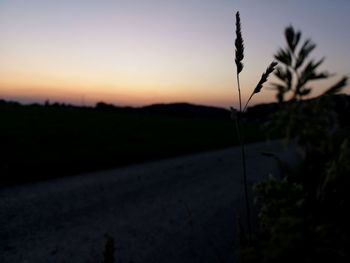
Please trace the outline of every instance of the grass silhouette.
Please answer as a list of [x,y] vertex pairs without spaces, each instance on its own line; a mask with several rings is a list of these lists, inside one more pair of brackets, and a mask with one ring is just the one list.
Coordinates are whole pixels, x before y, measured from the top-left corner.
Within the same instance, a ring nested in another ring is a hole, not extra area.
[[240,80],[239,76],[243,69],[244,47],[243,39],[241,29],[241,23],[240,14],[238,11],[236,14],[236,25],[235,56],[235,61],[237,72],[236,71],[239,105],[239,109],[238,114],[235,109],[231,108],[233,118],[235,122],[236,126],[236,130],[238,139],[240,143],[241,150],[242,164],[242,173],[244,188],[245,201],[247,222],[248,234],[248,240],[250,240],[252,236],[252,229],[251,222],[250,207],[248,193],[248,188],[246,166],[245,139],[245,133],[242,126],[242,120],[243,114],[248,106],[249,103],[254,95],[260,92],[264,84],[267,80],[269,76],[274,70],[277,64],[276,62],[272,62],[268,67],[265,73],[263,73],[261,78],[245,105],[244,109],[242,109],[242,102]]

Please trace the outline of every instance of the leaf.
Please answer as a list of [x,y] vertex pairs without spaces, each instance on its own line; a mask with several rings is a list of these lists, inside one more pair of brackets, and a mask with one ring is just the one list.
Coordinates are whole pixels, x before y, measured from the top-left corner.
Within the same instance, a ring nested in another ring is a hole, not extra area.
[[348,77],[344,76],[342,79],[332,86],[325,92],[321,95],[330,95],[340,92],[347,84]]
[[301,83],[306,84],[308,81],[317,79],[328,78],[329,76],[329,74],[325,72],[321,73],[320,74],[316,73],[316,69],[323,63],[324,59],[324,57],[317,62],[315,62],[312,60],[309,62],[301,73],[300,77],[301,81]]
[[292,88],[292,73],[287,67],[285,70],[281,67],[277,67],[277,70],[275,72],[275,76],[283,82],[286,83],[286,89],[289,90]]
[[328,78],[332,75],[330,74],[329,73],[325,71],[325,72],[320,73],[313,76],[312,80],[323,79],[324,79]]
[[284,50],[280,48],[275,56],[274,56],[276,60],[278,60],[280,62],[289,66],[291,66],[292,60],[292,56],[289,50]]
[[324,62],[325,58],[326,57],[322,57],[320,60],[313,65],[313,69],[316,70],[316,68],[322,64]]
[[300,67],[311,52],[316,46],[310,39],[309,39],[305,41],[298,54],[298,56],[296,60],[295,70],[296,70]]
[[299,53],[300,54],[304,56],[306,59],[308,56],[311,52],[316,46],[316,44],[315,44],[309,39],[305,41],[304,44],[301,49]]
[[300,54],[297,58],[296,63],[294,68],[295,68],[296,71],[303,63],[305,59],[306,58],[301,55]]
[[299,42],[301,35],[302,34],[298,31],[295,31],[293,27],[294,26],[288,26],[285,31],[285,35],[287,42],[288,45],[293,54]]
[[[294,45],[295,45],[294,49],[296,48],[301,38],[301,33],[299,30],[296,35]],[[294,50],[292,51],[294,52]]]
[[290,27],[287,27],[285,31],[285,35],[287,42],[287,43],[289,47],[293,52],[294,48],[294,36],[295,38],[294,28],[292,26],[288,26]]

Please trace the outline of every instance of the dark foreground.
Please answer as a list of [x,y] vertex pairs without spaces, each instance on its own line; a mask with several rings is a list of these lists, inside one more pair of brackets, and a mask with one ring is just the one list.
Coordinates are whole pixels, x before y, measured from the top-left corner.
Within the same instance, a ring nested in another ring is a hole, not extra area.
[[[224,109],[208,108],[201,106],[176,104],[163,106],[162,110],[154,111],[151,106],[140,109],[95,107],[79,107],[60,105],[22,105],[14,103],[0,101],[0,117],[1,121],[0,138],[0,186],[18,184],[95,171],[109,169],[148,161],[194,153],[231,147],[237,144],[233,122],[230,119],[230,113]],[[246,142],[255,142],[265,139],[265,134],[257,123],[245,124]]]
[[[242,209],[242,191],[239,148],[200,154],[113,170],[53,180],[45,182],[0,189],[0,263],[43,262],[101,262],[106,238],[105,233],[114,238],[116,247],[116,262],[235,262],[235,249],[237,245],[237,238],[235,232],[235,218]],[[277,166],[273,160],[261,155],[261,151],[271,151],[287,157],[290,152],[282,149],[280,142],[252,144],[247,150],[248,173],[251,183],[265,177],[270,173],[277,174]]]

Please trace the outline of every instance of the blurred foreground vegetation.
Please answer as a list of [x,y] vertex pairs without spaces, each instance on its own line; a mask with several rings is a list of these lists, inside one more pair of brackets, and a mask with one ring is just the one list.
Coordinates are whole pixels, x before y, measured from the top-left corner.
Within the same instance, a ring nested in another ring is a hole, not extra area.
[[[348,245],[350,241],[350,217],[347,210],[350,206],[350,117],[350,100],[348,95],[338,94],[347,84],[347,77],[342,78],[322,94],[312,100],[303,100],[312,90],[310,83],[314,80],[326,79],[332,75],[325,71],[319,73],[318,68],[322,63],[324,59],[317,61],[312,60],[307,61],[308,55],[317,46],[307,39],[301,46],[301,33],[290,26],[285,29],[285,36],[287,44],[286,49],[280,49],[274,57],[281,64],[275,74],[280,82],[275,84],[279,106],[277,111],[270,117],[269,128],[278,130],[287,143],[292,142],[296,145],[299,162],[297,166],[292,167],[280,160],[278,156],[271,156],[279,161],[281,169],[281,176],[273,176],[255,185],[255,193],[256,203],[259,209],[259,218],[256,232],[251,240],[241,238],[240,258],[242,263],[313,262],[350,262],[350,253]],[[286,102],[287,94],[290,99]]]
[[[272,122],[274,127],[279,127],[286,135],[285,140],[296,142],[298,155],[300,161],[298,167],[291,167],[281,161],[278,156],[272,156],[280,162],[282,177],[273,176],[255,185],[255,194],[256,204],[259,208],[259,220],[254,239],[247,243],[242,243],[240,256],[243,263],[260,262],[346,262],[350,259],[348,245],[350,241],[349,214],[347,210],[350,205],[350,197],[349,193],[350,181],[350,120],[344,116],[349,112],[350,105],[348,96],[340,96],[335,100],[331,97],[325,96],[306,102],[292,102],[275,114],[275,118]],[[337,107],[343,110],[337,112]]]

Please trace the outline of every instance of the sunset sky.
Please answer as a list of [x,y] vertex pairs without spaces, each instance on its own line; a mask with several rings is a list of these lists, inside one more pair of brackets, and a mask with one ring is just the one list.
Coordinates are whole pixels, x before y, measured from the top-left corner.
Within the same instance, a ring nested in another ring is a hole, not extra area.
[[[46,100],[89,105],[102,101],[119,105],[130,105],[135,106],[161,102],[187,102],[209,105],[224,106],[237,105],[237,97],[234,66],[235,12],[240,10],[242,21],[242,31],[245,44],[244,70],[241,81],[244,96],[247,97],[255,86],[266,67],[272,60],[275,52],[280,46],[284,46],[283,32],[285,27],[291,24],[302,31],[305,37],[309,37],[318,45],[312,56],[316,58],[327,57],[322,69],[338,74],[325,84],[315,82],[315,95],[344,75],[350,76],[350,36],[349,32],[350,18],[350,0],[292,0],[288,1],[272,0],[113,0],[0,0],[0,99],[16,100],[23,102],[42,102]],[[254,98],[253,103],[273,101],[275,95],[273,91],[265,91]],[[346,93],[350,93],[350,88],[346,88]]]

